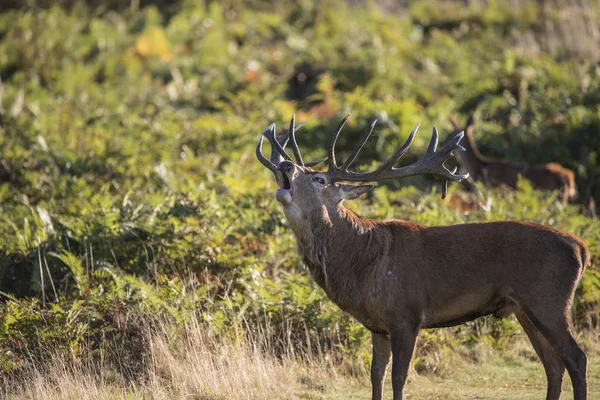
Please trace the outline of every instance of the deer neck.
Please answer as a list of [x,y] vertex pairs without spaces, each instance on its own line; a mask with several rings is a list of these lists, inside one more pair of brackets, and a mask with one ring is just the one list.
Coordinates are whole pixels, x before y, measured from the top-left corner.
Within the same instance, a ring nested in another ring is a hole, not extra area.
[[373,269],[376,260],[380,252],[375,239],[375,222],[359,216],[341,204],[330,207],[324,206],[312,215],[302,219],[301,223],[290,223],[297,239],[299,253],[302,260],[308,268],[314,280],[325,290],[329,297],[343,309],[349,312],[353,313],[359,305],[353,303],[361,298],[364,285],[360,284]]

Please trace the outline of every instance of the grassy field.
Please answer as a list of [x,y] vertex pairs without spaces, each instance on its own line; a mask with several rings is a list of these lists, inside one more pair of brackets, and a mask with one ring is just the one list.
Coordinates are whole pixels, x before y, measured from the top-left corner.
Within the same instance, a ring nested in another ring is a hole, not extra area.
[[[483,154],[518,162],[537,163],[558,162],[574,171],[580,196],[565,207],[555,193],[536,191],[524,180],[516,190],[450,185],[447,200],[440,200],[440,183],[420,176],[380,186],[348,206],[359,214],[380,220],[396,218],[432,225],[507,220],[531,221],[582,236],[590,250],[593,265],[585,271],[574,300],[574,329],[589,351],[591,398],[598,397],[600,308],[600,222],[594,215],[600,195],[600,9],[597,2],[531,1],[410,1],[400,7],[382,2],[229,0],[223,1],[31,0],[1,3],[0,20],[0,398],[107,399],[369,398],[370,333],[329,301],[301,264],[292,232],[273,194],[277,188],[272,174],[256,161],[255,150],[260,133],[273,122],[281,131],[294,113],[298,123],[307,122],[297,136],[305,159],[321,158],[332,131],[346,114],[352,115],[336,145],[341,157],[349,153],[374,118],[378,127],[355,163],[358,170],[380,165],[419,122],[422,128],[401,163],[411,163],[424,151],[433,125],[444,139],[453,129],[450,118],[462,121],[476,115],[475,138]],[[542,398],[545,385],[542,369],[514,319],[484,318],[456,328],[422,332],[407,391],[411,398]]]
[[[444,378],[413,375],[407,386],[406,391],[408,399],[423,400],[431,399],[450,400],[489,400],[538,399],[546,398],[546,379],[541,363],[515,356],[498,354],[493,354],[485,363],[462,365],[458,363],[453,366],[453,370]],[[589,392],[590,400],[600,395],[600,367],[599,356],[590,358]],[[368,388],[368,382],[364,382],[363,386],[350,389],[346,387],[340,388],[339,392],[323,398],[345,398],[370,399],[370,392]],[[563,396],[567,399],[572,397],[572,391],[568,377],[565,377]],[[391,389],[388,382],[387,399],[392,397]]]
[[[160,335],[153,336],[150,345],[150,362],[143,381],[124,383],[119,375],[104,366],[87,366],[59,356],[48,369],[30,371],[26,379],[10,383],[19,387],[16,391],[4,389],[6,399],[182,399],[187,398],[211,400],[228,398],[237,399],[337,399],[341,398],[370,399],[370,383],[367,374],[349,375],[337,366],[318,358],[299,360],[295,358],[274,359],[272,355],[259,351],[251,343],[222,345],[218,348],[211,348],[210,333],[191,329],[176,347],[168,346],[169,339]],[[546,380],[543,368],[525,337],[519,334],[508,349],[502,351],[483,344],[470,348],[467,355],[464,347],[456,351],[435,354],[437,370],[418,373],[413,362],[406,388],[408,399],[435,399],[450,400],[475,399],[484,400],[539,399],[545,396]],[[579,338],[589,356],[589,387],[590,399],[594,399],[600,392],[600,354],[597,337]],[[568,374],[563,385],[565,399],[572,393]],[[392,397],[389,373],[386,385],[386,398]]]
[[[423,400],[435,399],[446,400],[493,400],[538,399],[545,398],[546,390],[546,378],[543,368],[526,339],[522,338],[515,347],[521,350],[502,351],[483,349],[482,359],[476,362],[456,356],[452,357],[443,373],[419,374],[412,368],[405,391],[408,399]],[[336,399],[340,398],[371,399],[370,382],[367,377],[351,380],[347,379],[333,380],[321,376],[316,379],[300,385],[291,396],[284,395],[280,398],[317,399]],[[587,349],[589,356],[589,395],[592,400],[600,394],[600,356],[596,343]],[[572,388],[567,374],[563,386],[563,398],[572,398]],[[392,399],[391,382],[388,374],[385,391],[387,398]]]

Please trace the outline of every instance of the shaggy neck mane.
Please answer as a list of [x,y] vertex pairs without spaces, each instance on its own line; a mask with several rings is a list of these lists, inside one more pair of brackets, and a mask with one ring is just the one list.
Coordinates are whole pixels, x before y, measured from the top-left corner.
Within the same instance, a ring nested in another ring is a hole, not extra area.
[[344,308],[347,312],[351,303],[350,296],[358,299],[363,288],[358,286],[356,282],[361,282],[363,277],[370,272],[375,261],[380,253],[380,246],[376,238],[375,221],[360,216],[340,204],[332,208],[323,207],[319,212],[307,217],[304,224],[292,224],[298,243],[298,248],[303,262],[307,265],[313,278],[326,292],[335,303],[344,304]]

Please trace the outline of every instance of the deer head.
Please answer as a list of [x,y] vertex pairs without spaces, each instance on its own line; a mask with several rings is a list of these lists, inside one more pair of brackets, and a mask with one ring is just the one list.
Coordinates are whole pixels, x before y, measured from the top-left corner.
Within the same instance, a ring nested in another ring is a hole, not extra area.
[[[463,132],[459,133],[446,144],[441,150],[437,152],[438,134],[434,126],[430,142],[424,156],[413,164],[402,167],[393,167],[410,147],[413,141],[419,125],[415,127],[404,144],[381,166],[375,171],[360,173],[348,170],[373,132],[377,120],[375,120],[350,155],[340,167],[337,163],[335,153],[335,145],[338,137],[349,116],[346,116],[340,123],[331,138],[327,149],[328,157],[312,163],[304,163],[295,138],[295,133],[302,125],[295,126],[295,118],[292,117],[288,131],[283,137],[277,137],[274,124],[268,127],[261,135],[256,151],[258,159],[276,175],[279,186],[275,197],[284,207],[287,216],[296,220],[319,214],[324,210],[335,208],[343,200],[354,199],[373,188],[373,185],[353,185],[342,182],[373,182],[422,174],[431,174],[443,180],[442,198],[446,197],[447,181],[460,181],[467,178],[469,174],[457,175],[456,170],[450,171],[442,164],[453,155],[453,150],[465,150],[458,144],[463,136]],[[266,159],[262,153],[263,138],[267,138],[272,147],[270,160]],[[318,171],[312,168],[324,160],[328,161],[328,171]],[[285,152],[285,146],[290,143],[296,162]]]

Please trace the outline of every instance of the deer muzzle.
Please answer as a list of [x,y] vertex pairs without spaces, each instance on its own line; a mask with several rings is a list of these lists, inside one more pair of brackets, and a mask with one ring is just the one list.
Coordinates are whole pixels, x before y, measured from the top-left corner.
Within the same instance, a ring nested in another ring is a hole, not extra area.
[[277,167],[277,174],[278,182],[280,186],[276,193],[276,200],[285,205],[291,201],[293,192],[292,183],[292,176],[294,169],[294,164],[291,162],[286,160],[281,162]]

